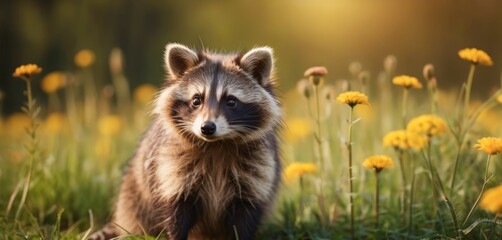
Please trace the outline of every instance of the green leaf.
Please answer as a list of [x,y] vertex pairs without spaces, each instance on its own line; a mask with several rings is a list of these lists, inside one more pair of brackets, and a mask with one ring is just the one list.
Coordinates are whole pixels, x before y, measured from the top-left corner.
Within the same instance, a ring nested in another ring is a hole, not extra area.
[[57,215],[56,225],[53,228],[53,230],[51,236],[52,238],[50,239],[59,239],[60,237],[61,218],[62,214],[64,211],[64,209],[60,209]]
[[479,219],[477,220],[468,227],[465,229],[461,230],[461,232],[465,235],[467,235],[473,230],[481,223],[486,222],[493,222],[492,220],[488,219]]
[[39,107],[35,107],[34,111],[33,112],[33,116],[32,114],[33,118],[35,118],[40,114],[41,110],[41,108]]

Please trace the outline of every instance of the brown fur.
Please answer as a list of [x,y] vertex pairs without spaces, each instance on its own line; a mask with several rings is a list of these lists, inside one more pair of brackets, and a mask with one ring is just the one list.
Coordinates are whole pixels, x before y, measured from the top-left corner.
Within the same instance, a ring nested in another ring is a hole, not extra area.
[[[196,53],[181,45],[169,46],[166,55],[166,64],[170,75],[168,83],[157,99],[155,112],[156,118],[144,136],[130,162],[122,181],[115,213],[107,231],[113,230],[116,235],[137,234],[147,233],[155,236],[164,232],[171,239],[183,239],[187,237],[194,239],[233,239],[235,229],[240,239],[252,239],[263,216],[269,209],[273,200],[279,180],[281,168],[279,158],[277,132],[280,126],[281,116],[277,101],[274,94],[274,83],[271,79],[272,59],[268,48],[251,51],[245,55],[218,55],[203,53]],[[210,106],[210,97],[218,105],[229,91],[240,99],[244,99],[243,105],[249,105],[243,113],[245,117],[236,116],[220,118],[225,112],[215,105]],[[217,122],[222,135],[213,140],[207,140],[197,132],[195,119],[212,119]],[[187,105],[195,92],[203,92],[208,105],[196,110]],[[253,120],[245,125],[241,122]],[[208,88],[217,88],[208,92]],[[99,239],[98,233],[94,238]]]

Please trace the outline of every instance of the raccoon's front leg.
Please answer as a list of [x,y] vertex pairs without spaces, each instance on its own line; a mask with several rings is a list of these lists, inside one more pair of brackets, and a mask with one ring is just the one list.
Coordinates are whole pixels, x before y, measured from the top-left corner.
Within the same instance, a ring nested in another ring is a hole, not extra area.
[[250,240],[254,239],[258,228],[262,218],[263,214],[262,204],[258,203],[253,204],[247,200],[241,199],[235,199],[229,209],[226,216],[225,220],[227,231],[231,236],[229,239]]
[[192,227],[193,227],[198,219],[200,212],[200,208],[197,206],[199,205],[195,197],[191,197],[176,199],[178,200],[172,200],[172,202],[167,205],[167,212],[168,216],[167,225],[167,231],[169,239],[176,240],[186,240]]

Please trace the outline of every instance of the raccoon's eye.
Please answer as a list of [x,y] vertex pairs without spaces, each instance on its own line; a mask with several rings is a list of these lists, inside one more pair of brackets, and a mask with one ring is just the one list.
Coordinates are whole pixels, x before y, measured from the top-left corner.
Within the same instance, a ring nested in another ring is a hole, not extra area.
[[230,108],[233,108],[237,106],[237,99],[234,97],[228,97],[226,101],[226,106]]
[[200,96],[197,95],[193,97],[192,102],[192,106],[195,107],[195,108],[200,106],[202,102],[201,101]]

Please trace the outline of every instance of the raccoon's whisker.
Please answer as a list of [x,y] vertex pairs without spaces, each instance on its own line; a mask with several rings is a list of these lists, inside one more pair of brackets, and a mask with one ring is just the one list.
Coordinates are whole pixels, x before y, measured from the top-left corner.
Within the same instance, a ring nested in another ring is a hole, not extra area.
[[249,121],[248,121],[244,119],[240,120],[234,120],[229,123],[231,123],[235,124],[248,123],[249,125]]
[[260,117],[256,116],[249,116],[245,117],[242,117],[237,119],[233,119],[232,122],[240,122],[244,121],[248,122],[249,120],[253,121],[257,121],[260,120]]
[[241,118],[232,120],[231,123],[244,123],[242,122],[246,123],[248,123],[251,121],[249,120],[254,121],[260,119],[258,118],[250,117],[248,118]]
[[240,125],[240,128],[238,129],[232,129],[242,134],[250,133],[254,133],[258,132],[259,128],[255,126],[247,125]]

